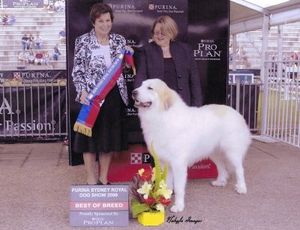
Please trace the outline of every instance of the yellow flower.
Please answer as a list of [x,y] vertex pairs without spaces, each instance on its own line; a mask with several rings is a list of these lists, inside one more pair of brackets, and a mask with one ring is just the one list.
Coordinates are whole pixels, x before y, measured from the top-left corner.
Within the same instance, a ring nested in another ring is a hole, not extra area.
[[149,194],[152,188],[152,185],[150,184],[146,181],[142,186],[142,187],[137,190],[138,193],[143,195],[144,199],[148,199]]
[[152,174],[151,181],[154,182],[155,180],[155,166],[152,170]]
[[157,190],[157,194],[160,195],[164,196],[164,198],[169,199],[170,199],[172,194],[172,190],[168,189],[166,184],[164,180],[162,180],[159,185],[160,189]]
[[156,210],[163,212],[165,211],[165,209],[163,205],[161,204],[157,204],[156,206]]
[[139,170],[138,171],[139,176],[142,176],[145,170],[143,169],[145,168],[142,168]]
[[161,180],[159,186],[161,188],[167,188],[167,185],[164,180]]

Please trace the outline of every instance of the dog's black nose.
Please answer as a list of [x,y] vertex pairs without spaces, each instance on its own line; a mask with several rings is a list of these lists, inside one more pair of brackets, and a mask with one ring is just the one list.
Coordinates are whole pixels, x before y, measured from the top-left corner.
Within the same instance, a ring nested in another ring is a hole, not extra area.
[[137,96],[138,92],[136,89],[132,91],[132,97],[135,98]]

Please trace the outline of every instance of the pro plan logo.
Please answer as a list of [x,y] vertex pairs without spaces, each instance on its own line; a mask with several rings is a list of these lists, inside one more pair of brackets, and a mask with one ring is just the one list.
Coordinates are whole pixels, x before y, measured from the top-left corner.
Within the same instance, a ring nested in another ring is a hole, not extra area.
[[131,158],[130,160],[131,164],[135,164],[133,165],[140,164],[150,163],[152,162],[152,158],[150,154],[148,153],[131,153]]
[[194,56],[195,60],[215,60],[219,61],[221,58],[222,52],[219,47],[215,40],[203,39],[197,45],[197,49],[194,49]]

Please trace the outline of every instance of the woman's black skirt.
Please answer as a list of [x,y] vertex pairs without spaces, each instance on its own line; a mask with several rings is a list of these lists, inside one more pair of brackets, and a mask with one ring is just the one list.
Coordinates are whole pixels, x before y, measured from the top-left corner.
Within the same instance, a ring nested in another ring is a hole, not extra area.
[[92,130],[92,137],[88,137],[82,134],[76,132],[75,135],[73,145],[73,151],[79,153],[89,152],[94,153],[103,153],[123,151],[128,149],[127,136],[127,131],[125,119],[125,105],[120,95],[117,84],[109,93],[106,97],[99,114]]

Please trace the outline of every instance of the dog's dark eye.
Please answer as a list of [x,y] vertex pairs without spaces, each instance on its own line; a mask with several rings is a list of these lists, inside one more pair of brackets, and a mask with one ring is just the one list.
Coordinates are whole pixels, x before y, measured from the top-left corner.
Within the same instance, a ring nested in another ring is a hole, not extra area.
[[153,88],[149,86],[148,85],[147,89],[152,90],[153,90]]

